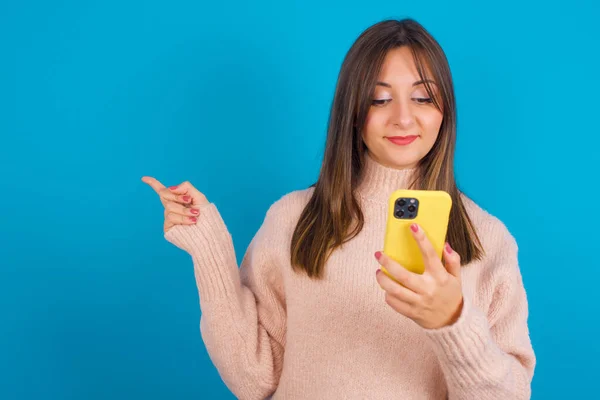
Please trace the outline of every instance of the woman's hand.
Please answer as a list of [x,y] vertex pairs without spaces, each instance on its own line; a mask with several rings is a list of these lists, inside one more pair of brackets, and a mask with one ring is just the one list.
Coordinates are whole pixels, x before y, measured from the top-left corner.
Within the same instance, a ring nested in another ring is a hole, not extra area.
[[374,253],[379,262],[396,281],[392,279],[380,270],[377,270],[376,277],[379,284],[386,292],[385,299],[387,304],[396,311],[414,321],[423,328],[434,329],[450,325],[456,322],[462,311],[463,300],[460,273],[461,264],[459,255],[446,243],[443,253],[445,266],[438,257],[433,246],[421,228],[416,224],[411,224],[411,231],[420,248],[425,265],[425,272],[421,274],[414,273],[406,269],[381,252]]
[[204,195],[195,188],[187,181],[179,185],[167,188],[161,183],[153,177],[143,177],[142,181],[150,186],[158,194],[165,209],[164,214],[164,231],[165,233],[172,227],[176,225],[190,225],[195,224],[200,213],[200,207],[209,203]]

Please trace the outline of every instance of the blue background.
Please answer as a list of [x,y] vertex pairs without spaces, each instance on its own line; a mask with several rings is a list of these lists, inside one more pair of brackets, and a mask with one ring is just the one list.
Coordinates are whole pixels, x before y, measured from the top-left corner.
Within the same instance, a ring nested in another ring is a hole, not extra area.
[[433,33],[446,51],[454,75],[459,111],[457,174],[462,190],[503,221],[519,241],[521,266],[530,303],[530,329],[539,364],[533,382],[534,399],[586,398],[597,391],[598,329],[597,187],[598,159],[598,8],[592,1],[546,2],[505,1],[498,3],[431,1],[427,2],[301,1],[269,2],[107,1],[3,2],[0,6],[0,166],[2,172],[0,266],[0,396],[4,399],[165,399],[232,398],[210,362],[199,335],[199,305],[189,256],[162,239],[162,205],[140,178],[151,174],[170,186],[188,179],[218,205],[230,229],[240,258],[270,204],[287,192],[308,186],[316,178],[324,143],[327,116],[340,64],[351,43],[368,26],[387,17],[414,17]]

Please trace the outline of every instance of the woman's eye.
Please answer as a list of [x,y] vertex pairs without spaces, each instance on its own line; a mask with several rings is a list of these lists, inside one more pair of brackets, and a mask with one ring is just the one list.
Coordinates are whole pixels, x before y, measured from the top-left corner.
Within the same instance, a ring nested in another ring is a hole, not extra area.
[[431,98],[414,98],[415,101],[420,104],[424,104],[431,103],[433,102]]
[[392,100],[390,99],[374,99],[372,102],[373,105],[379,105],[377,106],[383,105]]

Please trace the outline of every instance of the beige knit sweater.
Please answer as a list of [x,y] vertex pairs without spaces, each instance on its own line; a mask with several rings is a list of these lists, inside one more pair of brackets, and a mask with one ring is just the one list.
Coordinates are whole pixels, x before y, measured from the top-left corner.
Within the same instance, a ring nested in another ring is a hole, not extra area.
[[361,399],[456,399],[499,400],[526,399],[530,397],[530,384],[536,362],[528,331],[528,304],[518,264],[516,243],[502,223],[465,197],[467,209],[478,231],[486,253],[484,259],[462,267],[463,313],[454,325],[437,330],[426,330],[389,307],[375,278],[375,272],[379,265],[372,254],[383,246],[388,196],[394,189],[406,187],[409,172],[385,168],[367,157],[367,168],[358,192],[365,219],[364,229],[357,237],[333,254],[327,264],[325,280],[314,280],[292,271],[290,263],[290,241],[301,211],[312,193],[312,189],[293,192],[283,197],[271,206],[260,229],[252,241],[239,269],[231,237],[215,205],[211,203],[203,207],[196,225],[172,227],[165,235],[166,239],[191,255],[200,299],[201,314],[200,331],[208,352],[226,385],[240,399]]

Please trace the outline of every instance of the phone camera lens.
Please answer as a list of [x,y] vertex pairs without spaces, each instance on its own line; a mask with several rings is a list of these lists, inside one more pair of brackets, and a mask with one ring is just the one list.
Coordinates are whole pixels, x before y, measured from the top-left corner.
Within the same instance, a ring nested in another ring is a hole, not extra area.
[[396,210],[395,216],[398,218],[402,218],[404,215],[404,211],[400,210],[398,210],[397,212]]
[[403,199],[399,199],[397,202],[397,204],[401,207],[405,206],[406,205],[406,201]]
[[408,208],[408,211],[413,212],[417,209],[416,208],[414,205],[410,205]]

